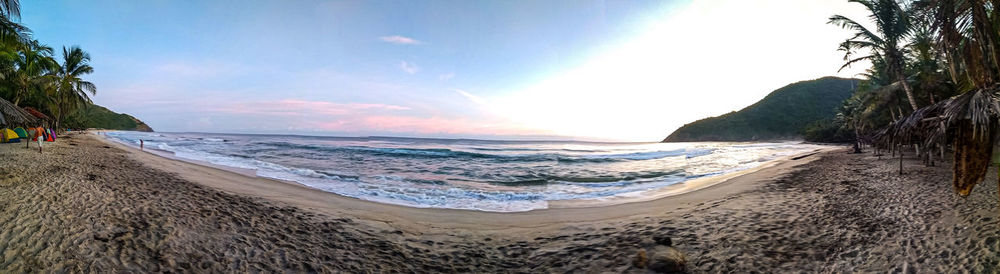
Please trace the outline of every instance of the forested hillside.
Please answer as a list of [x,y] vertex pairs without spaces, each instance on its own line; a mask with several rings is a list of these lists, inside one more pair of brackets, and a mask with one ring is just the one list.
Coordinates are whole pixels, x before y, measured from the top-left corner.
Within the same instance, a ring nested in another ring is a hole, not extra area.
[[851,96],[859,80],[833,77],[825,77],[818,79],[794,83],[774,91],[756,103],[738,111],[719,116],[702,119],[685,125],[675,131],[662,141],[667,142],[702,141],[743,141],[789,139],[801,139],[804,129],[811,123],[832,118],[836,113],[836,108],[842,105],[845,100]]
[[77,129],[96,128],[105,129],[126,130],[149,131],[154,131],[148,125],[130,115],[122,113],[116,113],[104,107],[95,104],[91,104],[79,108],[71,115],[65,120],[65,128]]

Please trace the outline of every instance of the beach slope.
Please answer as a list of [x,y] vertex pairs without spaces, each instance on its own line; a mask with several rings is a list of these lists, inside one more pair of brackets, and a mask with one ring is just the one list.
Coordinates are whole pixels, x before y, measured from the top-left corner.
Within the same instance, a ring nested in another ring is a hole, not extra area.
[[655,244],[654,239],[672,238],[673,245],[687,256],[689,269],[696,272],[875,271],[913,269],[919,272],[996,271],[999,250],[996,187],[980,187],[964,200],[951,193],[948,168],[927,168],[907,160],[903,177],[896,175],[897,160],[832,151],[791,160],[696,191],[650,201],[607,206],[559,208],[518,213],[500,213],[399,207],[347,198],[295,185],[168,159],[106,143],[93,135],[75,134],[60,139],[42,154],[17,145],[1,145],[0,151],[17,161],[0,161],[0,272],[99,272],[188,270],[213,272],[282,271],[305,272],[355,272],[396,270],[406,272],[579,272],[584,271],[643,272],[632,265],[637,251]]

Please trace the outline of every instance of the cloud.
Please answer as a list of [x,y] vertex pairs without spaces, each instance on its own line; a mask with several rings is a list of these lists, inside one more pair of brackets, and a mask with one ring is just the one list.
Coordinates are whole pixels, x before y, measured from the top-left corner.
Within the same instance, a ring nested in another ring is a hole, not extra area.
[[438,78],[440,79],[438,80],[446,81],[451,79],[455,77],[455,73],[447,73],[445,74],[440,74]]
[[335,132],[348,132],[371,131],[407,134],[415,134],[432,135],[437,134],[496,135],[525,135],[536,134],[540,131],[524,129],[518,125],[503,121],[487,120],[476,120],[464,118],[432,117],[420,117],[389,115],[373,115],[375,116],[353,117],[352,119],[312,123],[307,126],[320,130]]
[[[759,100],[773,90],[790,83],[836,74],[842,62],[843,52],[836,52],[836,45],[851,36],[850,32],[826,23],[831,14],[845,14],[852,18],[866,18],[863,6],[845,1],[745,0],[693,1],[669,17],[650,22],[642,33],[589,58],[578,66],[554,73],[534,83],[528,83],[516,90],[491,96],[489,105],[497,114],[530,127],[549,129],[560,135],[635,141],[658,141],[685,123],[738,110]],[[699,42],[695,43],[677,43],[677,37]],[[733,50],[733,41],[741,41],[739,50]],[[723,23],[720,18],[727,22],[743,22],[739,24]],[[851,72],[845,71],[840,76],[850,76]],[[721,82],[719,75],[726,75]]]
[[387,36],[379,37],[379,39],[385,42],[396,44],[405,45],[417,45],[424,44],[424,43],[415,39],[407,37],[396,35],[392,35],[394,36]]
[[483,98],[460,89],[451,89],[454,91],[465,97],[470,100],[478,104],[482,104],[483,105],[487,104],[487,100]]
[[420,69],[416,64],[405,62],[407,61],[401,61],[398,67],[405,72],[409,74],[415,74],[420,71]]
[[208,117],[217,118],[219,123],[223,124],[234,119],[236,124],[225,124],[239,131],[246,131],[283,129],[296,131],[319,132],[335,132],[343,134],[368,134],[372,133],[405,134],[433,134],[500,135],[528,135],[547,132],[538,130],[529,130],[503,119],[478,119],[466,117],[452,117],[424,113],[404,106],[373,103],[343,103],[294,99],[282,99],[284,100],[266,101],[231,102],[226,103],[214,102],[198,102],[199,109]]
[[402,106],[383,104],[359,103],[339,103],[324,101],[312,101],[292,99],[286,99],[275,101],[258,101],[224,104],[214,107],[208,109],[214,112],[218,112],[230,114],[243,114],[273,116],[297,116],[320,117],[339,116],[352,115],[364,113],[380,113],[386,111],[401,111],[410,110],[410,108]]

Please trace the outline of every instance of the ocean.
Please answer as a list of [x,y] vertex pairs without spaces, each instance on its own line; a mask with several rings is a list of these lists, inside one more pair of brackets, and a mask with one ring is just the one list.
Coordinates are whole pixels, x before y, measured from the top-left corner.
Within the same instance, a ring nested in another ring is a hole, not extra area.
[[177,158],[201,161],[221,166],[253,170],[258,176],[294,182],[331,193],[373,201],[406,206],[512,212],[547,208],[549,200],[598,200],[633,196],[700,177],[713,176],[749,169],[778,158],[818,149],[823,146],[792,142],[764,143],[699,142],[691,143],[620,143],[561,141],[508,141],[379,137],[339,137],[191,133],[152,133],[119,131],[106,133],[107,138],[136,147],[142,139],[146,148],[172,153]]

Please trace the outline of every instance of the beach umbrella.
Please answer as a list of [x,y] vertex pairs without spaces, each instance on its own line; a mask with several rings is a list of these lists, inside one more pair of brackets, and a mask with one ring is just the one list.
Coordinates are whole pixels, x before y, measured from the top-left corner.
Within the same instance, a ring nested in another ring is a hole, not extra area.
[[19,125],[34,126],[37,122],[37,118],[23,109],[4,99],[0,98],[0,125],[9,126]]

